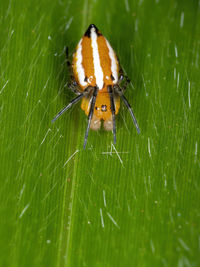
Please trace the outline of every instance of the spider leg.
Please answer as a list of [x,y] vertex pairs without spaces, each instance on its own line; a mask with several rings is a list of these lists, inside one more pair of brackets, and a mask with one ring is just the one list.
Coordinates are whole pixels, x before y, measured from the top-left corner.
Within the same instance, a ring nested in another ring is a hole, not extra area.
[[77,97],[70,101],[70,103],[65,107],[53,118],[52,123],[56,120],[66,111],[74,104],[78,102],[83,96],[85,94],[81,93],[83,94],[79,94]]
[[136,119],[130,104],[129,103],[125,96],[123,94],[119,97],[121,97],[124,103],[128,109],[131,115],[133,122],[135,125],[136,129],[139,135],[140,131],[139,126]]
[[115,85],[114,88],[115,92],[118,93],[121,98],[128,109],[132,118],[134,124],[139,135],[140,131],[139,126],[136,119],[131,106],[126,98],[123,93],[123,89],[118,85]]
[[81,93],[79,93],[79,95],[70,101],[70,103],[65,107],[53,118],[52,123],[56,120],[66,111],[73,105],[80,101],[80,100],[83,96],[87,96],[89,94],[93,87],[90,86],[88,87]]
[[115,108],[114,99],[113,90],[112,86],[109,86],[107,87],[110,98],[111,110],[112,114],[113,128],[113,132],[114,144],[116,144],[116,131],[115,116]]
[[94,87],[94,91],[93,92],[91,104],[89,113],[88,118],[88,123],[85,135],[84,142],[84,147],[83,145],[84,149],[85,149],[87,142],[89,131],[90,126],[94,111],[95,104],[98,91],[97,87]]
[[66,49],[66,61],[68,69],[70,76],[71,82],[69,83],[67,83],[67,85],[74,93],[79,94],[80,94],[80,90],[79,89],[78,84],[75,79],[73,74],[73,70],[72,65],[69,59],[69,50],[67,46]]

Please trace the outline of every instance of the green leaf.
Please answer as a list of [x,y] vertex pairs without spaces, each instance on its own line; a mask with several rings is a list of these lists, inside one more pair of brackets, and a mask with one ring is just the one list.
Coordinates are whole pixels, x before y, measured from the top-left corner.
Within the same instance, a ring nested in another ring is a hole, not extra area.
[[[200,152],[200,5],[199,1],[158,0],[92,1],[53,1],[46,0],[24,1],[1,0],[0,19],[0,150],[1,159],[0,178],[0,266],[89,266],[93,267],[124,266],[200,266],[200,235]],[[125,94],[132,106],[142,133],[138,135],[127,110],[122,103],[116,122],[117,126],[117,144],[113,145],[112,133],[101,130],[97,132],[90,131],[86,150],[82,150],[87,119],[79,104],[75,106],[52,125],[51,120],[75,95],[65,86],[69,80],[65,56],[65,46],[68,46],[71,56],[78,42],[90,23],[94,23],[107,38],[117,53],[123,68],[132,81]]]

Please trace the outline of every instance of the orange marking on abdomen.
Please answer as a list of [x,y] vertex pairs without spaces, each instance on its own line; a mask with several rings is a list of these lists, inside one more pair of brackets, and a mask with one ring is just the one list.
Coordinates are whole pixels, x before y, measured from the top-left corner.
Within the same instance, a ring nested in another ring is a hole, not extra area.
[[[110,120],[112,116],[110,102],[110,97],[108,92],[105,92],[104,88],[103,87],[102,91],[99,91],[97,96],[95,105],[94,112],[95,116],[101,120]],[[86,116],[87,115],[89,114],[90,106],[90,99],[85,97],[84,97],[82,101],[81,107],[85,112]],[[120,98],[119,96],[115,96],[114,100],[115,106],[115,114],[117,114],[119,110],[120,106]],[[106,106],[106,111],[102,111],[102,106]]]
[[95,86],[96,84],[96,78],[94,72],[93,55],[93,53],[91,43],[91,38],[85,37],[84,35],[82,43],[82,55],[83,59],[82,64],[85,71],[85,74],[87,78],[88,85]]
[[105,37],[101,36],[99,36],[97,40],[98,46],[98,50],[100,58],[100,63],[103,71],[104,77],[104,83],[106,86],[109,85],[113,85],[113,81],[111,77],[112,73],[111,68],[111,59],[109,55],[109,51],[108,46],[107,46]]

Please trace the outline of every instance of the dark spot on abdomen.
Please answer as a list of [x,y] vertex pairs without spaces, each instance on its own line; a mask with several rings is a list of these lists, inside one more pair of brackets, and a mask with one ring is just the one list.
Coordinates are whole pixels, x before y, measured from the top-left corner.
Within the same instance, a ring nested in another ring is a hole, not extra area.
[[107,110],[107,106],[106,105],[102,105],[101,108],[101,109],[102,112],[106,112]]

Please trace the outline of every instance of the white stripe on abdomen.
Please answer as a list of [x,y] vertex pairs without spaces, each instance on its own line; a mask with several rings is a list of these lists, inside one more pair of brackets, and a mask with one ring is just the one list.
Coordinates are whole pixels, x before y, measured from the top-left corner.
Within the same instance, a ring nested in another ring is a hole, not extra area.
[[82,38],[78,44],[77,53],[76,51],[77,55],[76,68],[78,76],[79,82],[81,86],[85,86],[89,83],[85,82],[85,73],[82,63]]
[[103,72],[100,63],[100,58],[98,50],[97,37],[97,35],[94,28],[92,28],[91,31],[91,42],[93,54],[94,71],[94,72],[96,79],[96,84],[100,91],[103,87],[104,82],[103,79]]
[[116,59],[115,53],[113,49],[107,40],[106,39],[106,43],[109,50],[109,54],[111,61],[111,71],[114,78],[113,84],[114,83],[115,85],[118,81],[118,63]]

